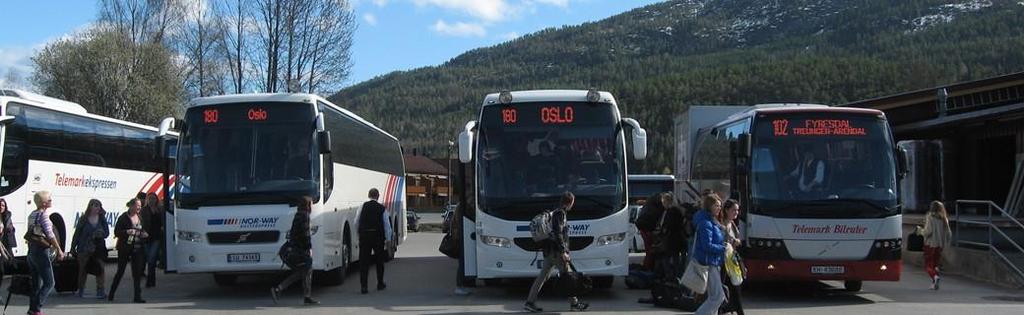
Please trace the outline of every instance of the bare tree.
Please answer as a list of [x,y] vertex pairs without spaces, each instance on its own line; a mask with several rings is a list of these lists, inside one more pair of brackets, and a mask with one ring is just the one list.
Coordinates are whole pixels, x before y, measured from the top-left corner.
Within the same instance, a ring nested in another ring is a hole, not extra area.
[[261,71],[264,76],[263,80],[261,84],[265,92],[274,92],[278,91],[277,85],[278,81],[279,63],[281,52],[283,23],[282,2],[289,1],[298,1],[296,0],[256,0],[255,10],[256,18],[259,22],[259,40],[257,40],[259,54],[253,55],[261,55],[264,66]]
[[225,31],[221,19],[215,18],[216,12],[214,7],[203,1],[190,2],[183,9],[184,17],[181,28],[177,33],[175,44],[187,60],[183,68],[185,69],[184,77],[187,90],[191,90],[193,94],[201,97],[211,95],[224,93],[225,68],[222,63],[221,50],[217,48]]
[[268,92],[280,91],[317,93],[340,86],[349,75],[351,64],[351,54],[352,36],[356,27],[355,18],[348,0],[258,0],[257,9],[261,21],[259,39],[262,62],[265,66],[261,70],[265,75],[263,85]]
[[217,10],[219,22],[222,26],[224,30],[219,42],[219,48],[228,66],[232,86],[234,93],[242,93],[245,86],[244,79],[246,71],[243,66],[246,62],[246,51],[249,34],[248,29],[251,20],[248,13],[247,8],[250,2],[245,0],[225,0],[220,3]]
[[3,77],[4,79],[0,81],[0,88],[4,88],[25,89],[27,88],[25,83],[24,78],[20,71],[16,68],[12,66],[13,67],[9,67],[6,73]]

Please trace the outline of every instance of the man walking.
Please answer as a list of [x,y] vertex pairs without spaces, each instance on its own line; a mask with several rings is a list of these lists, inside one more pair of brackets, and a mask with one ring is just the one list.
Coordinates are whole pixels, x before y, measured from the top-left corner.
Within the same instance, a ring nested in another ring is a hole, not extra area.
[[385,242],[391,239],[392,234],[390,223],[385,206],[378,202],[379,192],[376,188],[371,188],[367,196],[372,199],[364,203],[360,212],[358,224],[360,252],[360,272],[361,294],[368,294],[368,274],[370,263],[376,263],[377,281],[377,290],[384,290],[386,286],[384,278]]
[[[544,256],[543,266],[540,273],[533,283],[524,307],[525,311],[542,313],[543,309],[535,305],[538,295],[544,284],[549,278],[556,267],[560,270],[560,275],[564,277],[570,273],[570,258],[569,254],[567,221],[566,216],[568,211],[572,210],[575,197],[571,192],[565,192],[561,198],[560,207],[552,212],[551,216],[552,234],[550,238],[543,241],[542,248]],[[568,298],[571,311],[585,311],[589,305],[580,301],[575,295]]]

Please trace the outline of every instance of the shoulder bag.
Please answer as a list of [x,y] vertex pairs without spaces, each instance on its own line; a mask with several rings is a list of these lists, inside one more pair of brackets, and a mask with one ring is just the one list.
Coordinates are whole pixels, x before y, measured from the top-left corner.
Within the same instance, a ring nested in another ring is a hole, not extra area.
[[703,265],[691,258],[688,263],[683,276],[680,280],[680,283],[692,291],[698,294],[702,294],[706,291],[708,280],[709,267]]

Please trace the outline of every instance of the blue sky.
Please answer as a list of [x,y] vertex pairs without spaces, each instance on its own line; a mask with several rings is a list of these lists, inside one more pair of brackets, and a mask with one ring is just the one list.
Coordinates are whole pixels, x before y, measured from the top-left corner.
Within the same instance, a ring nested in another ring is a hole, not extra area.
[[[353,72],[346,85],[354,84],[397,70],[406,70],[440,64],[468,50],[494,45],[519,36],[547,28],[599,20],[638,7],[660,1],[650,0],[351,0],[359,23],[353,48]],[[25,78],[31,73],[31,54],[48,42],[82,29],[96,17],[96,2],[84,0],[64,1],[30,1],[16,0],[4,4],[5,11],[19,14],[6,14],[0,21],[0,83],[10,69],[17,69]]]

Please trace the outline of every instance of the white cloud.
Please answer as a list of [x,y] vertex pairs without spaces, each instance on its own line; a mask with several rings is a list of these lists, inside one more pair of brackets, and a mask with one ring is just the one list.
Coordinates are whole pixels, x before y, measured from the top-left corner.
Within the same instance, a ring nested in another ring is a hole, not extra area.
[[453,24],[449,24],[443,20],[439,20],[433,25],[433,30],[438,33],[443,35],[459,37],[482,37],[486,35],[486,29],[480,24],[473,23],[457,22]]
[[520,34],[516,32],[508,32],[510,33],[505,33],[498,36],[503,40],[508,41],[518,38],[519,36],[520,38]]
[[375,15],[370,13],[363,14],[363,18],[366,23],[371,26],[375,26],[378,24],[378,20],[376,16]]
[[436,6],[445,9],[459,11],[486,22],[494,22],[501,21],[516,13],[516,9],[504,0],[412,0],[418,6]]
[[569,3],[569,0],[533,0],[538,3],[551,5],[564,8],[568,7]]
[[388,2],[388,0],[374,0],[372,1],[376,6],[381,7],[385,6]]

